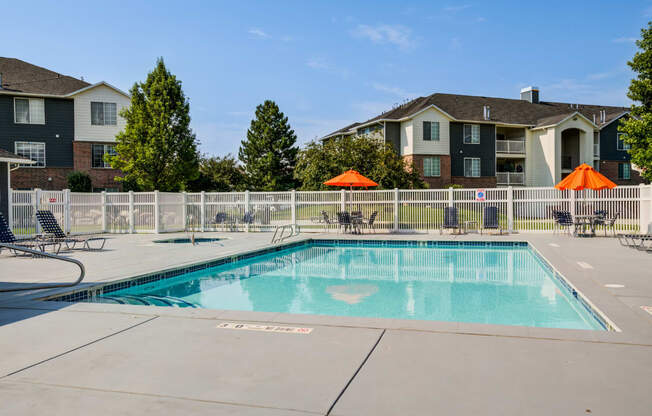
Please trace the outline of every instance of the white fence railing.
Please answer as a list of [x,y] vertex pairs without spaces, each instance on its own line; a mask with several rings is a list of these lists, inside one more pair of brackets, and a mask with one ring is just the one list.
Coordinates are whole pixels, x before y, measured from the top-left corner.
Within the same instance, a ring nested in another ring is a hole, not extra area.
[[525,154],[525,140],[496,140],[496,152],[499,153],[524,154]]
[[[554,224],[552,210],[568,210],[572,215],[589,214],[602,209],[610,216],[618,214],[616,231],[652,232],[652,185],[620,186],[610,190],[596,191],[560,191],[552,187],[538,188],[530,187],[485,189],[484,200],[478,200],[474,189],[381,190],[361,191],[317,191],[202,193],[133,192],[117,193],[75,193],[68,191],[11,191],[9,221],[14,233],[22,239],[40,233],[35,217],[36,209],[51,210],[66,232],[77,234],[86,233],[153,233],[189,230],[211,231],[236,228],[248,231],[269,231],[280,225],[293,224],[301,226],[302,231],[336,230],[337,225],[325,223],[324,217],[335,223],[339,211],[361,211],[367,219],[376,211],[375,226],[377,230],[389,232],[429,232],[438,230],[443,222],[444,208],[450,206],[458,207],[460,223],[473,220],[482,225],[485,206],[498,207],[500,222],[503,228],[515,232],[552,232]],[[253,216],[253,222],[243,221],[246,213]],[[227,218],[228,227],[216,218]]]
[[500,185],[525,185],[525,174],[522,172],[496,172],[497,184]]

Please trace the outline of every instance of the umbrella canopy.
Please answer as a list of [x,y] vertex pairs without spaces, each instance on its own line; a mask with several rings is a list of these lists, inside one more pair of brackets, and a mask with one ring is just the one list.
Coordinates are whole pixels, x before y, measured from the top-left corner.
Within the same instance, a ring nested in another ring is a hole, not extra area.
[[377,183],[365,177],[358,172],[354,170],[349,170],[323,183],[326,185],[335,186],[360,187],[378,186]]
[[585,163],[576,168],[575,170],[555,186],[557,189],[564,190],[575,190],[577,191],[585,189],[600,190],[608,188],[609,189],[616,187],[616,184],[598,172],[594,170],[594,168]]

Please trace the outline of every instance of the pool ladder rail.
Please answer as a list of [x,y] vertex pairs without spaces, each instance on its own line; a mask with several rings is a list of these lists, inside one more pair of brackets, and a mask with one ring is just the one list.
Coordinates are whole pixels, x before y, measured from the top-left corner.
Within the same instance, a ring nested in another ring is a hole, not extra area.
[[[273,236],[271,240],[271,244],[278,243],[283,241],[288,238],[300,235],[300,229],[298,225],[294,224],[286,224],[284,225],[276,226]],[[287,229],[291,230],[289,234],[285,235],[285,230]]]
[[42,284],[38,284],[26,286],[4,288],[0,288],[0,292],[9,292],[46,289],[63,288],[75,286],[82,282],[86,272],[83,263],[75,259],[55,254],[48,253],[44,251],[36,250],[20,246],[4,243],[0,243],[0,248],[6,248],[16,252],[20,252],[32,254],[32,256],[39,257],[45,257],[66,262],[72,263],[78,266],[80,270],[80,273],[78,277],[74,282],[66,283]]

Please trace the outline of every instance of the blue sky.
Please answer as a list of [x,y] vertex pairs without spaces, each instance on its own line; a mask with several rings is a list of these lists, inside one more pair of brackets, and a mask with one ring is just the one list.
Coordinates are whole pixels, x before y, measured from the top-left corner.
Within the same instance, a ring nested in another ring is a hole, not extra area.
[[1,56],[14,57],[92,82],[104,80],[126,91],[154,67],[156,57],[163,56],[170,70],[180,78],[191,105],[192,125],[205,153],[221,155],[237,152],[257,105],[267,99],[275,100],[288,117],[302,144],[350,123],[370,118],[406,99],[438,92],[518,98],[521,86],[539,85],[543,100],[596,104],[629,105],[625,92],[632,76],[626,64],[636,50],[634,43],[641,29],[652,16],[652,1],[629,1],[616,4],[612,1],[479,2],[425,1],[403,2],[311,1],[223,2],[167,1],[145,2],[73,2],[31,1],[28,8],[15,2],[3,7]]

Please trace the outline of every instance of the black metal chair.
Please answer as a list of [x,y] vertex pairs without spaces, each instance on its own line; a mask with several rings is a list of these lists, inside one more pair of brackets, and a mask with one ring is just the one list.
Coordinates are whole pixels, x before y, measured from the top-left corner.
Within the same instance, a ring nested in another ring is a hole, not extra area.
[[322,218],[324,226],[324,230],[327,231],[329,227],[332,223],[327,212],[325,211],[321,211]]
[[[15,246],[33,249],[37,249],[44,252],[47,246],[52,246],[55,253],[58,254],[60,250],[61,244],[56,242],[49,242],[36,239],[22,240],[17,240],[2,213],[0,211],[0,243],[10,244]],[[19,255],[14,249],[14,255]],[[0,252],[2,251],[2,247],[0,247]]]
[[374,211],[370,216],[368,220],[362,222],[365,227],[371,229],[375,234],[375,225],[374,227],[375,220],[378,214],[378,211]]
[[352,229],[351,217],[349,213],[350,212],[343,211],[345,212],[337,212],[337,214],[339,229],[341,231],[343,227],[345,234],[350,228]]
[[443,234],[443,229],[457,229],[460,233],[460,227],[458,218],[458,214],[457,207],[446,207],[444,210],[444,221],[440,228],[440,234]]
[[553,233],[555,233],[559,230],[566,230],[566,232],[570,234],[571,227],[575,226],[572,215],[567,211],[557,210],[552,211],[554,222]]
[[[82,244],[82,250],[93,251],[102,250],[106,242],[106,237],[90,236],[69,236],[62,230],[52,212],[48,210],[37,210],[36,217],[44,233],[40,238],[42,240],[61,243],[65,244],[67,249],[75,249],[78,243]],[[101,241],[101,245],[98,247],[90,247],[90,241]]]
[[502,236],[503,229],[499,221],[498,212],[498,208],[494,206],[485,206],[484,209],[483,222],[483,226],[481,230],[481,235],[483,230],[494,229],[498,229]]

